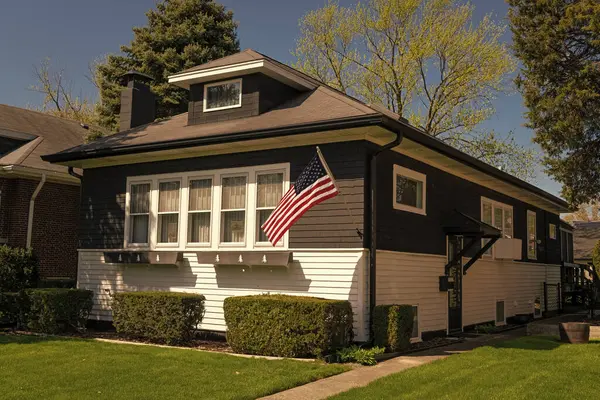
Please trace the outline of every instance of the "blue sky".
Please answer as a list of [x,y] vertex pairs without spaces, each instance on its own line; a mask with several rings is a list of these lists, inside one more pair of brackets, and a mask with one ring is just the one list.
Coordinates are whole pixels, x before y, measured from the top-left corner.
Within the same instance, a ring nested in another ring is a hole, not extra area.
[[[63,68],[77,93],[90,97],[95,96],[94,88],[87,80],[88,64],[98,56],[119,51],[119,46],[128,43],[133,38],[132,27],[145,24],[146,19],[144,13],[155,4],[155,0],[105,0],[101,1],[81,0],[56,0],[52,1],[32,0],[9,1],[1,0],[3,11],[0,15],[0,70],[0,103],[24,107],[29,104],[36,105],[41,101],[40,95],[27,89],[34,81],[32,68],[45,58],[50,57],[55,68]],[[325,4],[326,0],[221,0],[223,4],[234,11],[235,19],[240,23],[238,32],[242,49],[250,47],[286,63],[293,61],[290,54],[298,34],[298,19],[307,12]],[[500,133],[514,131],[518,142],[524,145],[533,146],[531,142],[532,132],[524,127],[522,99],[517,93],[500,97],[495,103],[497,113],[482,127],[491,128]],[[493,13],[496,19],[505,21],[508,8],[504,0],[473,0],[476,10],[476,20],[486,13]],[[543,174],[540,167],[538,186],[557,195],[561,186]],[[354,0],[339,0],[342,5],[353,4]],[[510,43],[510,31],[502,39]]]

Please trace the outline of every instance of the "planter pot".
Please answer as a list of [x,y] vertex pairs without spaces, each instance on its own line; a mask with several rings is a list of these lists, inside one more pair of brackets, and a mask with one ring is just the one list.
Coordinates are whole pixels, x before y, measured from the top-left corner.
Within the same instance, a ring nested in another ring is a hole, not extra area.
[[566,323],[559,323],[560,338],[562,342],[575,344],[588,343],[590,334],[590,324],[586,323],[572,322]]

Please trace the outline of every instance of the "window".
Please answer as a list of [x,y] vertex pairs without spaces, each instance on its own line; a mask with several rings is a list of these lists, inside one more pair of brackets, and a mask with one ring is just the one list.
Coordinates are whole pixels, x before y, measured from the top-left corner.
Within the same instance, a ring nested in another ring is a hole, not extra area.
[[557,239],[557,232],[556,225],[554,224],[549,224],[549,238],[555,240]]
[[505,324],[505,302],[503,301],[496,301],[496,317],[495,319],[496,325],[501,325]]
[[271,173],[267,174],[260,174],[257,176],[256,225],[256,242],[261,243],[265,243],[269,241],[261,226],[268,218],[275,208],[283,195],[283,173]]
[[141,183],[139,184],[132,184],[130,188],[130,202],[129,206],[130,210],[129,217],[129,229],[130,233],[129,238],[129,243],[134,244],[148,244],[150,207],[150,183]]
[[426,214],[426,175],[408,169],[394,164],[394,180],[393,205],[394,209],[406,211],[424,215]]
[[237,176],[233,177],[225,177],[222,179],[221,210],[221,243],[242,243],[245,241],[246,201],[246,186],[247,180],[246,176]]
[[420,339],[420,334],[418,320],[419,322],[418,315],[418,306],[414,306],[412,307],[413,311],[413,327],[411,337],[413,339]]
[[527,213],[527,252],[528,258],[533,260],[537,259],[537,243],[536,220],[536,212],[528,210]]
[[203,112],[220,110],[238,107],[241,106],[242,95],[241,88],[242,83],[241,79],[234,80],[209,84],[204,85],[204,93]]
[[[482,198],[481,207],[481,218],[482,222],[495,227],[501,231],[504,238],[513,238],[513,210],[511,206],[491,200],[486,198]],[[490,240],[488,239],[482,239],[482,246]],[[492,249],[490,249],[484,254],[492,255]]]
[[180,181],[171,181],[169,182],[159,182],[158,221],[158,243],[178,243],[179,219],[180,197]]
[[[250,250],[256,247],[272,248],[260,227],[272,212],[290,185],[289,178],[289,163],[275,164],[214,170],[196,171],[132,177],[127,179],[128,192],[126,198],[125,246],[150,249],[161,248],[177,249],[181,251],[193,249],[211,249],[215,251],[222,249]],[[286,248],[289,239],[286,233],[277,248]]]
[[188,234],[187,239],[188,243],[201,243],[205,244],[210,243],[211,237],[211,218],[212,196],[212,178],[205,179],[193,179],[189,181],[188,188],[189,203],[188,206]]

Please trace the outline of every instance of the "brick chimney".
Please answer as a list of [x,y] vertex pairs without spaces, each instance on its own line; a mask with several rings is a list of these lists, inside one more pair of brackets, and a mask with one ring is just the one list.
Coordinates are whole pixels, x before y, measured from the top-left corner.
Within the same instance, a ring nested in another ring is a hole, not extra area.
[[119,119],[119,131],[122,131],[152,122],[155,120],[155,96],[152,92],[148,84],[154,78],[136,71],[129,71],[122,76],[124,88],[121,93],[121,105]]

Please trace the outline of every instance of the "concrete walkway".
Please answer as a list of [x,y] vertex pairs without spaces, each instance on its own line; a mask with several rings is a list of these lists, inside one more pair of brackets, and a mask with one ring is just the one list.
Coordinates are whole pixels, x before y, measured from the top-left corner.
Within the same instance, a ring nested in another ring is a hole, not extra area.
[[469,338],[460,343],[414,353],[385,361],[371,367],[359,367],[350,371],[265,397],[262,399],[277,400],[313,400],[324,399],[353,388],[365,386],[377,379],[415,367],[445,358],[451,355],[468,351],[478,347],[490,345],[503,341],[526,335],[525,327],[515,330],[493,335],[485,335],[474,338]]

